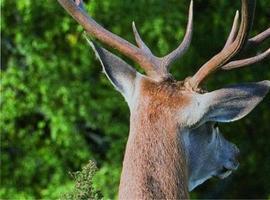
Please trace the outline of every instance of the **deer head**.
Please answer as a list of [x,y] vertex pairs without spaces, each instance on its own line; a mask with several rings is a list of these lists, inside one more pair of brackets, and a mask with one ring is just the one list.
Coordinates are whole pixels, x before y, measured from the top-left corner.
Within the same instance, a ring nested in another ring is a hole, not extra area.
[[202,90],[201,86],[206,77],[218,70],[228,70],[254,64],[270,56],[270,48],[260,54],[250,58],[235,60],[235,57],[250,47],[255,47],[270,36],[270,28],[254,37],[249,39],[248,33],[252,23],[256,0],[242,0],[241,19],[240,25],[239,14],[237,10],[230,34],[224,47],[221,51],[202,66],[193,76],[181,81],[176,81],[169,72],[170,66],[174,61],[185,53],[191,43],[193,18],[193,0],[190,5],[187,30],[182,43],[173,51],[164,57],[156,57],[141,39],[134,23],[133,28],[137,45],[136,46],[105,29],[86,14],[81,0],[58,0],[61,5],[83,26],[87,33],[104,43],[116,49],[140,65],[145,71],[146,75],[141,74],[118,57],[110,52],[87,39],[89,43],[94,50],[103,67],[104,72],[113,85],[124,97],[130,108],[130,131],[125,154],[119,190],[119,197],[123,199],[172,198],[170,199],[188,198],[188,190],[191,190],[213,176],[224,178],[238,167],[237,156],[239,152],[238,148],[223,137],[217,126],[217,122],[232,122],[242,118],[255,108],[268,92],[270,88],[270,80],[253,83],[247,83],[228,86],[221,89],[209,92]]

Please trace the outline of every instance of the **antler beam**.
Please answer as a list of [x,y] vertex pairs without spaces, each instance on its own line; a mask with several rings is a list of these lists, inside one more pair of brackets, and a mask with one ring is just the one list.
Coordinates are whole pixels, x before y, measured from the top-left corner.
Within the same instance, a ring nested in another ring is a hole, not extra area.
[[228,70],[253,64],[263,60],[270,57],[270,48],[264,52],[256,56],[250,58],[239,60],[232,60],[235,56],[239,54],[243,50],[248,48],[248,47],[257,45],[261,43],[265,40],[270,37],[270,28],[261,33],[254,37],[248,40],[248,34],[252,24],[253,20],[254,11],[255,11],[256,0],[242,0],[241,19],[241,23],[238,29],[239,14],[237,10],[231,31],[224,47],[221,52],[216,55],[203,65],[193,77],[187,79],[186,85],[193,90],[196,90],[201,83],[211,74],[221,68],[225,70]]
[[83,6],[82,0],[63,0],[57,0],[73,18],[80,24],[81,24],[88,34],[92,36],[111,47],[116,49],[123,54],[139,64],[145,71],[148,76],[157,80],[161,80],[170,77],[169,71],[169,65],[179,57],[183,55],[189,47],[191,40],[192,35],[193,15],[193,0],[191,0],[189,11],[189,18],[187,27],[187,31],[183,41],[178,48],[166,56],[160,58],[153,55],[151,51],[142,40],[135,26],[135,23],[133,23],[133,29],[135,37],[138,47],[135,46],[122,38],[107,30],[100,25],[87,14]]
[[157,64],[154,58],[149,55],[145,55],[144,51],[125,40],[121,38],[113,33],[107,30],[100,25],[88,15],[83,7],[82,0],[76,0],[75,2],[72,0],[57,0],[65,9],[79,24],[83,26],[87,33],[92,36],[111,47],[116,49],[123,54],[139,64],[146,72],[150,76],[156,77],[160,75],[157,72]]
[[241,50],[244,45],[245,44],[249,29],[252,23],[252,20],[254,11],[255,5],[255,1],[253,0],[242,0],[241,19],[241,23],[237,35],[235,39],[231,44],[227,44],[227,47],[225,48],[219,53],[212,58],[202,66],[199,70],[193,77],[189,79],[189,84],[191,88],[198,88],[199,85],[205,78],[218,69],[234,56]]

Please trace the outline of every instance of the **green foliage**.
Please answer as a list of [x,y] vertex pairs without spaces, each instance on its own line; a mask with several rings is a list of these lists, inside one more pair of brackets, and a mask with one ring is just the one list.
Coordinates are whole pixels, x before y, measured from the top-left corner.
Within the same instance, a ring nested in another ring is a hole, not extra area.
[[[122,97],[115,91],[101,71],[100,64],[95,60],[94,55],[83,38],[82,29],[54,0],[38,1],[17,1],[1,0],[1,89],[1,117],[0,121],[1,143],[1,178],[0,199],[55,199],[72,190],[73,182],[66,172],[79,170],[81,165],[90,159],[96,161],[99,169],[93,180],[93,185],[101,191],[105,199],[117,197],[117,193],[124,149],[128,134],[128,108]],[[269,95],[250,116],[239,122],[222,126],[222,130],[227,138],[237,144],[242,151],[241,168],[231,177],[223,181],[212,180],[195,190],[191,195],[197,198],[268,198],[270,193],[270,167],[269,150],[270,132],[268,124],[270,120]],[[187,21],[188,1],[172,0],[136,0],[94,0],[86,2],[89,13],[105,27],[128,40],[134,42],[130,23],[134,20],[143,38],[156,55],[164,55],[177,46],[177,42],[183,37]],[[230,28],[235,10],[239,8],[241,2],[222,0],[216,1],[195,0],[194,36],[191,47],[188,53],[174,65],[172,72],[178,80],[194,73],[197,68],[222,48]],[[249,68],[220,74],[209,80],[207,86],[211,89],[219,88],[226,84],[239,82],[263,80],[270,78],[269,61]],[[253,34],[258,33],[270,25],[267,16],[268,0],[262,0],[258,2]]]
[[94,162],[93,161],[89,161],[89,163],[83,167],[81,171],[79,171],[71,173],[71,175],[75,181],[75,185],[72,191],[63,195],[60,199],[69,200],[74,200],[74,199],[78,200],[97,199],[101,199],[102,195],[97,191],[93,187],[93,178],[97,170],[97,168]]

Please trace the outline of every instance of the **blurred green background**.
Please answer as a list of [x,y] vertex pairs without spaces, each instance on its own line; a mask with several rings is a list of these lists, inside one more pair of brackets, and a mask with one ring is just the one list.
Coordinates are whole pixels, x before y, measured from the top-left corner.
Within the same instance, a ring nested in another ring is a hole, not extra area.
[[[71,190],[74,184],[68,172],[78,170],[91,159],[95,161],[99,169],[94,179],[94,186],[101,191],[105,198],[116,198],[122,161],[129,128],[129,110],[121,95],[112,86],[101,71],[101,67],[82,35],[83,31],[55,0],[34,1],[26,0],[13,1],[1,0],[1,118],[0,122],[1,140],[1,178],[0,199],[54,199]],[[265,99],[249,116],[238,122],[221,125],[221,129],[227,139],[237,144],[241,151],[240,169],[225,180],[212,179],[190,193],[193,198],[270,198],[270,98],[269,94]],[[134,38],[130,23],[134,20],[143,38],[156,55],[164,55],[175,48],[185,33],[189,1],[185,0],[94,0],[85,2],[87,9],[96,20],[109,30],[134,43]],[[240,1],[230,0],[207,1],[203,0],[194,0],[194,34],[191,46],[187,54],[173,65],[172,73],[179,80],[191,75],[205,62],[222,48],[231,26],[235,11],[240,8]],[[208,90],[219,88],[227,84],[270,79],[269,60],[259,64],[239,70],[218,73],[207,81]],[[259,0],[257,4],[253,33],[254,35],[269,27],[270,17],[270,7],[269,0]],[[261,48],[269,47],[269,40]],[[130,64],[135,65],[127,59]]]

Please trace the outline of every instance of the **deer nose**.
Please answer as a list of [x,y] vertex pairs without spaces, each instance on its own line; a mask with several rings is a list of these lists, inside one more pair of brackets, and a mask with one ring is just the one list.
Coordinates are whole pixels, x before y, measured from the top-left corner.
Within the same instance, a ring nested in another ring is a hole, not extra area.
[[228,158],[224,165],[224,169],[225,168],[229,170],[236,170],[239,166],[238,158],[240,154],[240,151],[238,149],[237,147],[237,149],[230,158]]
[[237,145],[233,145],[231,151],[230,156],[228,156],[223,166],[225,169],[230,170],[236,170],[239,166],[239,164],[238,159],[240,155],[240,151],[239,150],[236,146]]
[[235,170],[239,167],[239,163],[237,159],[233,158],[229,159],[227,163],[226,163],[224,167],[228,169],[229,170]]

